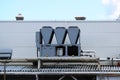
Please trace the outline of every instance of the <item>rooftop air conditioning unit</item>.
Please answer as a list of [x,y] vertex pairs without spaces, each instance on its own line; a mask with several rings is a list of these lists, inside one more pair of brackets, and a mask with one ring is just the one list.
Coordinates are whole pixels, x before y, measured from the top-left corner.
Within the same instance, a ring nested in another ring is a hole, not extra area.
[[12,50],[10,49],[0,49],[0,59],[11,59],[12,54]]

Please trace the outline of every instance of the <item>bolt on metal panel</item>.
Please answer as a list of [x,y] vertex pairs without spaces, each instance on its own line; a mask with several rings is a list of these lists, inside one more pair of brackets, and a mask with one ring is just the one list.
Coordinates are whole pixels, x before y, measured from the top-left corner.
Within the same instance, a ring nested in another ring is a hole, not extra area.
[[42,46],[41,49],[41,56],[44,57],[51,57],[55,56],[55,47],[50,45],[51,46],[46,45],[48,46]]
[[66,27],[56,27],[55,31],[54,29],[56,38],[58,44],[64,44],[64,43],[66,36],[67,32],[65,28]]
[[79,38],[80,30],[77,26],[70,26],[68,29],[68,34],[71,44],[77,44],[78,38]]
[[41,33],[44,41],[44,44],[51,44],[54,33],[53,29],[51,29],[53,28],[49,26],[45,26],[41,29]]

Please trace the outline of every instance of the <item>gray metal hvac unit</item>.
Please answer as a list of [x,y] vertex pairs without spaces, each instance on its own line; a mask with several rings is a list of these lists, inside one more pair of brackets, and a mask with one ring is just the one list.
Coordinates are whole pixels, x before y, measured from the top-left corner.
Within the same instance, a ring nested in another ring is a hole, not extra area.
[[42,40],[41,29],[40,32],[36,32],[36,44],[37,48],[40,48],[40,44],[42,44]]
[[56,27],[55,31],[54,29],[55,32],[57,43],[60,45],[64,44],[67,32],[68,31],[64,28],[66,27]]
[[72,45],[77,44],[80,32],[80,29],[76,26],[70,26],[67,31],[68,31],[68,35],[71,43]]
[[56,29],[54,31],[56,36],[57,44],[55,49],[56,51],[56,56],[65,56],[66,55],[66,51],[65,50],[66,46],[64,44],[67,33],[67,29],[66,31],[65,27],[56,27]]
[[[80,37],[79,34],[80,36],[80,29],[76,26],[70,26],[67,31],[68,33],[69,39],[71,43],[71,45],[67,47],[68,55],[69,56],[80,56],[81,49],[80,44],[80,39],[79,41]],[[77,43],[78,43],[78,44],[77,45]]]
[[44,44],[51,44],[54,33],[53,29],[51,29],[53,28],[49,26],[45,26],[41,29],[41,33],[44,41]]
[[0,49],[0,59],[11,59],[12,54],[12,50],[10,49]]
[[43,42],[41,46],[41,50],[40,53],[41,51],[41,56],[48,57],[56,56],[55,55],[55,49],[54,45],[51,44],[54,33],[54,31],[52,27],[48,26],[44,26],[43,28],[42,26],[41,32],[40,30],[42,37],[42,38],[44,42],[44,44]]
[[[43,28],[38,32],[36,32],[36,42],[37,50],[38,50],[40,54],[41,55],[37,57],[63,57],[76,56],[80,56],[81,49],[80,44],[80,40],[79,40],[80,38],[79,33],[80,35],[80,30],[79,28],[75,26],[71,26],[67,29],[64,27],[56,27],[54,30],[52,27],[48,26],[41,27]],[[57,44],[53,44],[51,43],[53,39],[54,33],[55,35],[54,39],[55,37],[57,41]],[[65,40],[69,40],[67,39],[66,39],[66,36],[68,33],[69,39],[71,43],[67,44],[69,43],[65,43]]]

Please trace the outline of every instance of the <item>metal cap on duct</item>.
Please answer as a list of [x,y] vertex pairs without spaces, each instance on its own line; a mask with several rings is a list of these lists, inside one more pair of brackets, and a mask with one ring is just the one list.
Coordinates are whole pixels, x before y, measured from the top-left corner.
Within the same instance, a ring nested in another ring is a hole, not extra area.
[[49,26],[45,26],[41,29],[41,33],[44,41],[44,44],[51,44],[54,33],[53,29],[51,29],[53,28]]
[[85,20],[87,18],[83,16],[78,16],[74,18],[77,20]]
[[22,14],[18,14],[15,18],[17,19],[15,20],[24,20],[24,16],[23,18]]
[[80,29],[76,26],[70,26],[68,29],[68,34],[71,44],[77,44],[78,39],[79,37]]
[[64,44],[65,39],[67,32],[65,28],[66,27],[55,27],[57,28],[53,31],[55,31],[56,39],[58,44]]

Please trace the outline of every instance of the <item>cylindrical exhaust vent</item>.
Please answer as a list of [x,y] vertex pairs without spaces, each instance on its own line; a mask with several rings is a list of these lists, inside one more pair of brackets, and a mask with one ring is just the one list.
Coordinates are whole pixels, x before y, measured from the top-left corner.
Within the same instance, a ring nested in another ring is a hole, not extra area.
[[44,26],[41,30],[41,32],[44,42],[44,44],[51,44],[54,33],[54,29],[53,31],[52,27],[48,26]]
[[65,28],[66,27],[56,27],[55,31],[54,29],[56,38],[58,44],[64,44],[67,32]]
[[24,20],[24,16],[23,18],[22,14],[18,14],[16,17],[16,20]]
[[75,17],[75,20],[85,20],[87,18],[85,17],[81,16],[83,17]]
[[70,26],[68,29],[68,34],[71,44],[77,44],[78,38],[79,38],[80,30],[77,26]]

